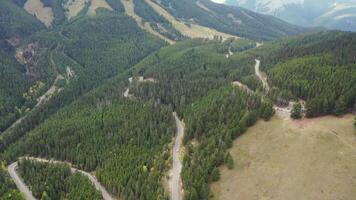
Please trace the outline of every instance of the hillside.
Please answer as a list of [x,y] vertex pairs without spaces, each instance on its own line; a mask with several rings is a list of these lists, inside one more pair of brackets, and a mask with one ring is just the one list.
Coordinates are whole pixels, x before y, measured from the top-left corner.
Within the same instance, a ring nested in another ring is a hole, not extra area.
[[201,0],[197,1],[193,0],[163,0],[160,5],[180,21],[190,24],[198,24],[206,27],[210,27],[222,32],[241,37],[257,40],[265,40],[299,34],[309,31],[309,30],[289,24],[278,19],[270,16],[258,14],[242,8],[222,5],[214,3],[208,0]]
[[296,0],[283,1],[277,0],[257,0],[253,1],[239,0],[211,0],[219,3],[223,3],[229,5],[240,6],[259,13],[268,14],[279,18],[293,24],[310,27],[313,26],[322,26],[331,29],[350,31],[356,31],[356,17],[355,13],[356,9],[356,0],[325,0],[322,5],[318,0],[310,0],[306,1]]
[[277,101],[284,99],[300,98],[306,101],[306,115],[312,117],[328,114],[340,115],[349,111],[355,110],[356,100],[356,59],[355,55],[356,43],[356,37],[354,33],[334,32],[325,32],[287,39],[265,45],[257,50],[250,52],[252,56],[260,58],[262,63],[262,68],[267,74],[269,83],[279,88],[275,90],[270,91],[270,97]]
[[[10,175],[17,171],[36,197],[48,196],[55,200],[80,195],[101,199],[99,195],[85,177],[69,173],[72,169],[65,165],[18,161],[22,157],[33,157],[38,160],[54,160],[57,164],[70,163],[72,167],[96,179],[111,196],[119,199],[150,200],[155,199],[162,200],[183,198],[187,200],[206,200],[211,198],[210,185],[220,179],[220,166],[234,167],[234,158],[229,152],[234,140],[242,135],[259,120],[269,121],[278,110],[296,101],[305,102],[306,117],[311,118],[330,114],[339,116],[354,111],[356,107],[356,33],[334,32],[304,33],[310,30],[291,25],[273,17],[254,13],[243,8],[220,5],[206,0],[141,0],[12,0],[0,5],[0,9],[8,15],[0,14],[0,162],[8,165]],[[0,177],[6,184],[0,187],[0,198],[6,195],[19,193],[1,165]],[[289,120],[290,110],[283,120]],[[13,167],[17,160],[20,168]]]

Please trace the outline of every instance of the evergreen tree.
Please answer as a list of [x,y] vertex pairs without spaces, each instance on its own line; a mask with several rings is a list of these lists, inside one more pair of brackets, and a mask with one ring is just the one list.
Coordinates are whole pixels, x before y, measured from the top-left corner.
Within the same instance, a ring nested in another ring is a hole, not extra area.
[[347,109],[347,107],[344,96],[340,96],[338,100],[337,100],[335,105],[334,114],[338,116],[343,114],[346,113]]
[[218,168],[216,167],[214,167],[211,173],[211,177],[212,181],[218,181],[220,177],[220,172]]
[[234,165],[234,162],[232,156],[231,157],[230,153],[226,153],[228,154],[225,156],[225,162],[228,168],[229,169],[233,169]]
[[301,119],[302,117],[302,107],[300,103],[298,102],[294,104],[291,112],[291,118],[296,119]]

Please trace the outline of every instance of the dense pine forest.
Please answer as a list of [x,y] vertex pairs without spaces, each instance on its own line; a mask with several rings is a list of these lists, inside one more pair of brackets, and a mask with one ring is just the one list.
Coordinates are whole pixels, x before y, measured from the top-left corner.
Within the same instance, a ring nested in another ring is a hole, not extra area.
[[255,13],[239,7],[229,7],[221,4],[217,4],[207,0],[201,0],[197,1],[193,0],[162,0],[161,3],[165,8],[167,10],[179,19],[188,23],[196,23],[204,26],[213,28],[219,31],[245,38],[256,40],[258,41],[269,40],[276,38],[299,34],[310,30],[289,24],[276,18]]
[[[123,71],[140,60],[151,52],[166,44],[164,42],[156,38],[145,33],[136,26],[133,20],[129,18],[122,13],[116,13],[105,11],[98,12],[96,18],[81,17],[69,25],[60,26],[54,30],[40,32],[32,36],[29,43],[38,43],[38,53],[27,65],[35,68],[33,81],[45,83],[42,91],[48,89],[53,83],[56,75],[60,74],[66,77],[66,68],[69,67],[74,71],[75,75],[63,89],[60,95],[56,95],[48,102],[44,105],[29,112],[19,125],[10,130],[6,129],[9,126],[19,117],[25,112],[18,113],[11,105],[3,109],[2,113],[5,117],[1,121],[3,134],[0,137],[0,149],[4,149],[9,144],[13,142],[37,125],[60,108],[74,100],[100,84],[105,80],[110,78]],[[35,104],[32,100],[24,110],[32,108]],[[22,96],[23,92],[17,95]],[[20,97],[19,101],[24,102]],[[35,99],[39,96],[37,96],[31,99]],[[6,112],[9,110],[14,112]]]
[[325,32],[282,40],[267,44],[257,50],[249,52],[253,57],[261,57],[262,67],[267,73],[270,84],[277,87],[270,92],[270,97],[277,102],[286,99],[300,98],[306,101],[306,113],[308,117],[314,117],[328,114],[341,115],[356,109],[356,36],[354,33],[332,32]]
[[[120,0],[106,0],[113,10],[99,8],[93,16],[87,15],[89,4],[74,18],[68,19],[63,4],[66,0],[41,0],[45,6],[51,7],[55,18],[51,26],[47,28],[32,15],[28,14],[23,8],[25,0],[0,1],[0,163],[0,183],[0,199],[23,199],[8,175],[5,166],[15,161],[22,156],[33,156],[65,161],[82,170],[93,173],[112,195],[121,199],[135,200],[170,199],[166,178],[172,162],[172,148],[176,127],[172,113],[176,111],[187,126],[183,140],[184,148],[182,177],[185,200],[206,200],[212,197],[208,184],[219,180],[221,164],[233,169],[234,161],[228,151],[232,146],[232,142],[260,119],[268,121],[274,114],[273,104],[283,106],[291,100],[306,100],[306,117],[315,117],[329,114],[340,115],[356,110],[356,37],[355,33],[335,32],[322,32],[267,42],[273,39],[303,33],[310,30],[290,25],[272,17],[260,15],[244,9],[215,4],[205,0],[197,1],[183,0],[163,0],[159,3],[179,20],[189,24],[198,24],[249,39],[187,39],[166,19],[143,0],[133,0],[135,12],[156,31],[177,43],[169,46],[163,41],[139,28],[135,21],[126,15],[124,7]],[[38,199],[101,199],[100,193],[96,191],[86,177],[79,174],[72,174],[69,166],[21,160],[18,171]],[[271,90],[265,91],[262,83],[255,74],[255,59],[261,60],[261,70],[266,72]],[[56,88],[55,92],[42,104],[37,100],[51,88]],[[134,81],[129,84],[128,77],[147,77],[150,81]],[[250,90],[234,85],[235,80],[247,86]],[[128,87],[130,99],[123,95]],[[299,110],[295,118],[302,117]],[[264,41],[262,47],[258,42]]]
[[15,185],[10,178],[10,177],[7,173],[6,169],[3,163],[1,163],[0,170],[0,199],[3,200],[24,200],[23,196],[20,193],[17,189]]
[[85,199],[102,200],[101,193],[97,191],[88,178],[78,172],[72,174],[71,170],[69,166],[65,164],[60,164],[44,163],[32,160],[22,159],[19,162],[18,172],[24,180],[27,185],[31,188],[31,191],[34,196],[39,199],[51,199],[55,200],[66,199],[71,199],[76,200]]

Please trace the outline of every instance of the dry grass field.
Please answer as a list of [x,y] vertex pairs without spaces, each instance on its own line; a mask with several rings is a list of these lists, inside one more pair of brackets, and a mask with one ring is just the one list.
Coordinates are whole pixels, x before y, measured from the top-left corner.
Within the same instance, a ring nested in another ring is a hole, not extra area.
[[233,147],[230,151],[236,166],[230,171],[225,167],[221,167],[221,179],[211,185],[214,196],[211,198],[222,200],[354,200],[356,196],[356,132],[353,126],[353,115],[348,115],[340,118],[328,116],[314,119],[305,119],[301,121],[295,121],[275,117],[269,122],[260,121],[242,136],[234,141]]
[[86,0],[68,0],[64,7],[67,11],[66,13],[67,17],[69,20],[77,16],[81,10],[86,6],[84,5],[90,1]]
[[51,26],[52,22],[54,19],[52,8],[48,7],[44,7],[43,3],[39,0],[28,0],[24,5],[24,9],[30,14],[34,15],[34,16],[48,27]]
[[190,38],[207,38],[211,39],[215,36],[222,36],[224,39],[233,37],[237,38],[234,36],[224,33],[218,31],[214,29],[202,26],[195,24],[191,24],[191,27],[187,26],[184,22],[179,21],[173,16],[159,5],[155,3],[150,0],[143,0],[148,4],[158,13],[168,20],[174,27],[177,30],[183,35]]

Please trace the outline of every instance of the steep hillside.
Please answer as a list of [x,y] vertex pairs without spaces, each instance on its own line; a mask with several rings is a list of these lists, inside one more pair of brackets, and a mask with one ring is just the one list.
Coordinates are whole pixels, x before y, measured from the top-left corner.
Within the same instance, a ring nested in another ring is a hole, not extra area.
[[212,0],[212,1],[229,5],[241,6],[256,12],[272,15],[293,24],[304,26],[323,26],[331,29],[335,29],[347,31],[356,31],[356,0],[325,0],[322,4],[317,0],[307,0],[309,1],[295,0],[282,1],[280,0],[256,0],[252,1],[240,0]]
[[332,113],[338,115],[342,114],[355,108],[356,100],[356,34],[352,33],[336,32],[325,32],[323,33],[314,34],[283,40],[269,44],[250,52],[254,57],[261,58],[262,66],[263,70],[267,72],[268,82],[273,85],[278,87],[282,90],[269,91],[274,100],[286,98],[300,98],[306,101],[307,116],[312,117]]
[[1,0],[0,13],[0,39],[22,38],[42,29],[46,27],[43,25],[32,16],[26,13],[23,9],[19,7],[15,4],[10,1],[6,0]]
[[[102,10],[94,16],[84,16],[69,24],[64,24],[53,30],[39,32],[27,39],[19,48],[22,52],[26,52],[29,45],[36,47],[29,55],[29,59],[25,59],[24,68],[28,69],[30,73],[26,73],[26,79],[31,80],[35,85],[39,80],[44,84],[40,93],[33,98],[29,107],[26,108],[32,109],[20,123],[19,127],[15,127],[8,129],[0,136],[1,142],[5,146],[24,134],[61,107],[97,86],[107,79],[112,77],[130,67],[151,52],[166,44],[162,41],[146,33],[139,28],[133,20],[121,13],[110,11]],[[45,105],[37,106],[33,109],[38,102],[37,98],[47,90],[51,90],[52,86],[56,86],[57,92],[45,101]],[[57,84],[56,77],[60,79],[66,79]],[[8,123],[2,131],[12,123]]]
[[259,14],[250,11],[242,8],[222,5],[214,3],[208,0],[201,0],[197,1],[193,0],[164,0],[159,4],[163,7],[179,20],[188,24],[198,24],[206,27],[210,27],[222,32],[241,37],[257,40],[269,40],[275,38],[299,34],[307,31],[307,29],[291,25],[273,17]]

